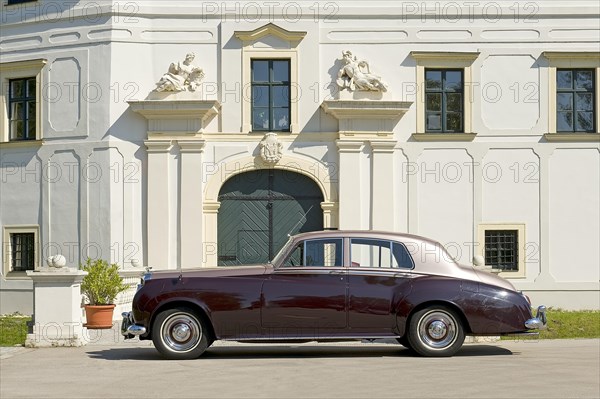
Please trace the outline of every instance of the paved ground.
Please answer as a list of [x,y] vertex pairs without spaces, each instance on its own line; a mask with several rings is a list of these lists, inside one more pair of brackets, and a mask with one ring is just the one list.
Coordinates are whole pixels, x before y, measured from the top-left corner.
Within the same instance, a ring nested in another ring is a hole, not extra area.
[[79,348],[50,348],[46,349],[4,348],[0,352],[0,398],[5,399],[21,397],[78,398],[194,397],[227,398],[263,397],[268,398],[384,398],[388,397],[501,398],[600,398],[600,340],[554,340],[527,342],[504,341],[493,343],[466,344],[456,357],[437,359],[412,357],[407,350],[398,345],[378,343],[372,344],[349,343],[345,344],[257,345],[216,342],[202,358],[191,361],[168,361],[161,358],[150,343],[137,341],[115,342],[111,334],[93,344]]

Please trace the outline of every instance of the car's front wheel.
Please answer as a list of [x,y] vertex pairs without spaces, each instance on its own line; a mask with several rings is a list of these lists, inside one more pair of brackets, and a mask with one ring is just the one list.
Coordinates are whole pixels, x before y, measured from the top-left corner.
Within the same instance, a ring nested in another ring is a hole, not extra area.
[[411,317],[407,336],[411,349],[421,356],[445,357],[454,355],[461,347],[465,338],[464,329],[459,318],[455,312],[447,307],[443,306],[434,306],[418,311]]
[[171,359],[193,359],[199,357],[206,349],[209,345],[208,332],[204,323],[201,318],[193,310],[186,308],[175,308],[166,310],[158,314],[153,324],[152,333],[152,340],[157,350],[165,357]]
[[410,349],[410,344],[409,344],[407,335],[405,334],[404,336],[397,338],[397,342],[401,345],[405,347]]

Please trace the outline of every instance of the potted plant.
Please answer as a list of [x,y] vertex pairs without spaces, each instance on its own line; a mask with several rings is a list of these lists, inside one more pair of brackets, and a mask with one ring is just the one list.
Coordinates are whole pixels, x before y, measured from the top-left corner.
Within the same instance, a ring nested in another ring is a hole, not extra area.
[[79,267],[88,273],[83,279],[81,285],[81,293],[85,296],[87,304],[85,306],[87,323],[84,325],[89,329],[108,329],[112,328],[113,313],[115,306],[114,301],[118,294],[126,290],[128,287],[123,281],[118,272],[119,269],[117,264],[110,264],[106,261],[101,259],[93,260],[88,258],[85,264]]

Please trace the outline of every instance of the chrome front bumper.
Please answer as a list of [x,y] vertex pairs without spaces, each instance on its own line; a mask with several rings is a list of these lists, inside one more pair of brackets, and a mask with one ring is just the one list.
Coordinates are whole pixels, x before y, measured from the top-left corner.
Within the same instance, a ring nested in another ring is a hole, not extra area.
[[132,316],[130,312],[122,312],[121,334],[127,339],[133,338],[136,336],[142,335],[146,333],[146,328],[135,324]]
[[525,322],[525,327],[528,329],[535,329],[542,330],[546,328],[547,321],[546,312],[546,307],[542,305],[538,307],[535,317],[530,319]]

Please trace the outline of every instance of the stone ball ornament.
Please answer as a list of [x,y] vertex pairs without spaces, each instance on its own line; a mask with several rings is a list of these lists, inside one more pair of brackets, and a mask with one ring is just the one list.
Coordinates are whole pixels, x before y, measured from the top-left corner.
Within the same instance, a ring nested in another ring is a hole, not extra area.
[[48,267],[57,268],[61,268],[66,266],[66,259],[63,255],[59,254],[51,256],[49,256],[46,260]]

